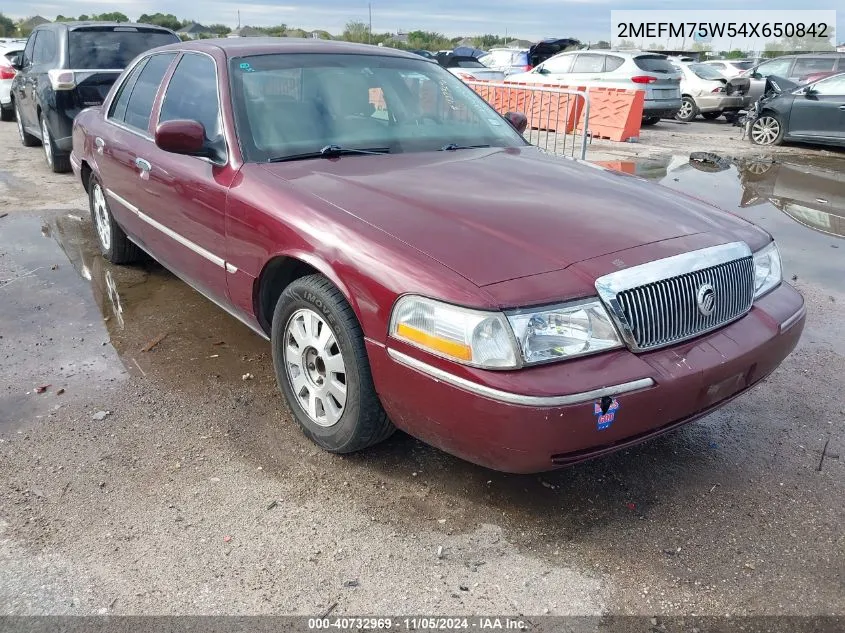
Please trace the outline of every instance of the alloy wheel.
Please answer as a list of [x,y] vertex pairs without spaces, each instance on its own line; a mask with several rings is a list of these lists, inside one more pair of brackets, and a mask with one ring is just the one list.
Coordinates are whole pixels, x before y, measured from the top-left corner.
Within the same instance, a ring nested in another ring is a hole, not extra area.
[[285,327],[283,342],[287,377],[297,403],[313,423],[323,427],[331,427],[338,423],[345,409],[347,394],[346,367],[334,332],[326,321],[311,309],[300,309],[292,314]]
[[776,118],[769,116],[764,116],[757,119],[753,124],[751,130],[751,136],[753,141],[760,145],[770,145],[774,143],[780,134],[780,124]]
[[51,140],[47,123],[46,118],[42,117],[41,123],[42,139],[42,144],[44,148],[46,160],[49,166],[53,166],[53,160]]
[[108,251],[111,247],[111,224],[105,199],[102,188],[98,182],[94,186],[93,195],[94,217],[99,240],[104,251]]
[[692,116],[693,108],[692,102],[687,99],[683,99],[681,107],[678,113],[679,118],[686,120]]

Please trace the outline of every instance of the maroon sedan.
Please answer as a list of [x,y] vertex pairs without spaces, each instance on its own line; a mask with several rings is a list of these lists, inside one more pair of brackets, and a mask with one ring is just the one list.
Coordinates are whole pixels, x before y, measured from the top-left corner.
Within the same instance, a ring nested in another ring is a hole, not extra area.
[[779,253],[770,235],[743,220],[640,179],[549,155],[526,143],[517,129],[448,71],[419,56],[385,48],[330,42],[246,38],[189,42],[156,49],[133,61],[101,106],[80,113],[74,127],[72,164],[87,192],[102,253],[112,263],[130,263],[145,252],[271,342],[278,383],[304,433],[326,450],[343,453],[370,447],[398,428],[467,460],[507,472],[535,472],[569,464],[644,440],[708,413],[768,376],[795,347],[805,323],[802,297],[782,279]]

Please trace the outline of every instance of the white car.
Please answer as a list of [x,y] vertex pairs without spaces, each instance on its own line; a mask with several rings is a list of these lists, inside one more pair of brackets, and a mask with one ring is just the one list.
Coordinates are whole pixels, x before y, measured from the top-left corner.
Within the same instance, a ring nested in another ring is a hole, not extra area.
[[653,125],[663,118],[672,118],[682,106],[680,86],[681,73],[665,55],[636,51],[596,50],[563,52],[547,59],[530,72],[510,75],[506,78],[506,82],[515,82],[632,89],[644,91],[643,125]]
[[704,65],[711,66],[717,70],[725,77],[729,79],[740,75],[755,65],[754,60],[709,60],[700,63]]
[[12,81],[16,75],[16,71],[12,66],[10,60],[16,55],[22,52],[26,44],[26,40],[5,40],[0,43],[0,118],[4,121],[13,121],[15,116],[10,93]]

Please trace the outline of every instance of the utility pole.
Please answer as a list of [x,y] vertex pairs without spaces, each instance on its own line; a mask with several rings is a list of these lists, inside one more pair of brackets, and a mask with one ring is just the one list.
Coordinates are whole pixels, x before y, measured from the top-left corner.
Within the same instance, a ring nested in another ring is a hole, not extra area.
[[372,10],[371,3],[368,3],[369,22],[368,35],[368,44],[371,44],[372,40]]
[[238,9],[237,14],[237,28],[240,29],[241,23],[240,16],[240,12]]

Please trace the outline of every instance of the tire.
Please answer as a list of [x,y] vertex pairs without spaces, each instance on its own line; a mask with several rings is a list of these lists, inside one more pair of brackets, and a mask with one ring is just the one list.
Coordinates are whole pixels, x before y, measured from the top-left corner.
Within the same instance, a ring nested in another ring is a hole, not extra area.
[[14,108],[11,105],[7,107],[0,106],[0,120],[5,122],[9,122],[14,121],[16,117]]
[[698,114],[698,109],[693,99],[688,96],[683,96],[681,109],[674,115],[676,119],[683,122],[689,122],[695,119]]
[[711,112],[701,113],[702,118],[709,121],[718,119],[723,113],[720,111],[716,112]]
[[53,140],[46,117],[42,114],[40,117],[40,125],[42,137],[42,146],[45,153],[45,157],[48,167],[55,173],[65,173],[71,171],[70,156],[59,152]]
[[89,206],[100,250],[105,259],[114,264],[127,264],[140,260],[143,252],[132,242],[128,238],[125,233],[115,220],[109,208],[104,189],[99,179],[92,173],[89,184]]
[[764,112],[752,123],[749,133],[752,143],[764,146],[773,146],[780,145],[783,141],[785,129],[781,119],[773,113],[769,112]]
[[642,127],[652,126],[656,124],[661,120],[660,117],[653,116],[643,117],[641,124]]
[[21,144],[26,147],[36,147],[39,143],[38,138],[30,134],[24,130],[22,118],[19,107],[16,102],[15,107],[15,117],[17,121],[17,125]]
[[389,437],[395,429],[383,409],[375,391],[361,328],[351,308],[340,291],[321,275],[311,275],[294,280],[282,293],[274,310],[271,337],[274,366],[278,385],[303,433],[323,449],[335,453],[349,453],[365,449]]

